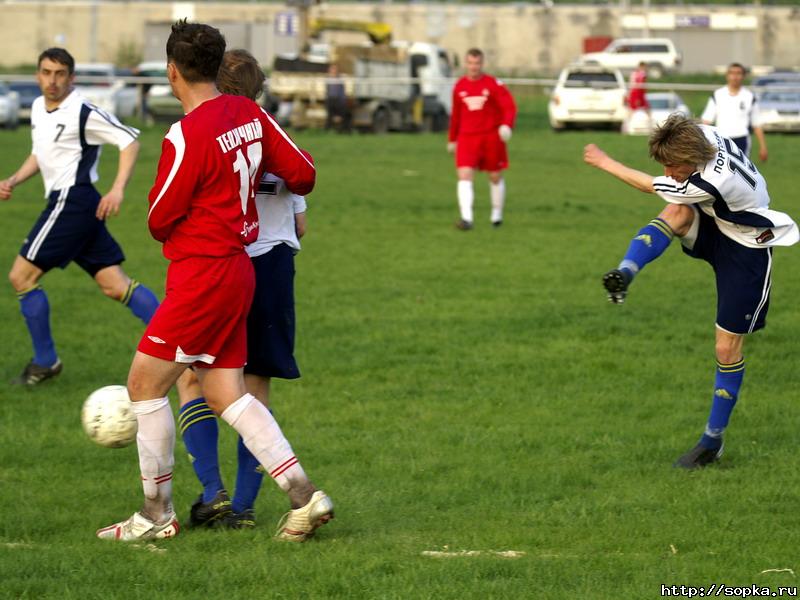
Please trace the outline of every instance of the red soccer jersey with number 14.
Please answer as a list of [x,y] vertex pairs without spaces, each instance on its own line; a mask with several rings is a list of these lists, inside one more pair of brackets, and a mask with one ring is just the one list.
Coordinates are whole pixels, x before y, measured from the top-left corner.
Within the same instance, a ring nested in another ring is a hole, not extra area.
[[258,232],[258,217],[254,200],[257,183],[265,169],[285,180],[288,189],[300,195],[308,194],[314,186],[315,170],[308,156],[299,150],[268,114],[254,102],[244,97],[222,95],[203,103],[171,127],[164,140],[155,183],[149,194],[150,207],[148,225],[153,237],[164,244],[163,251],[166,258],[173,261],[191,257],[224,257],[243,252],[243,247],[256,239]]

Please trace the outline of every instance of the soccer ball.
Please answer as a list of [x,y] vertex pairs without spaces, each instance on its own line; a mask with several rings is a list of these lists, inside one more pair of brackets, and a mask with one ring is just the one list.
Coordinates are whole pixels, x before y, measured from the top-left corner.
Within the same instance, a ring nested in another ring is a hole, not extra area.
[[81,416],[84,430],[91,440],[102,446],[113,448],[120,448],[130,445],[136,438],[138,427],[137,419],[132,407],[126,387],[117,385],[113,385],[98,389],[88,396],[83,405]]

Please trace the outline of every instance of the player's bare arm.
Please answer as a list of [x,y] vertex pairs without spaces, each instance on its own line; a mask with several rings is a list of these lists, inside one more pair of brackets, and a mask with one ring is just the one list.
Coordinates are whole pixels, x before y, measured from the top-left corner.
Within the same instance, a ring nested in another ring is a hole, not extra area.
[[25,181],[34,175],[39,172],[39,166],[35,155],[31,153],[16,172],[8,178],[0,182],[0,200],[10,200],[14,187]]
[[119,212],[120,206],[124,198],[124,191],[132,175],[136,160],[138,156],[140,146],[138,141],[133,141],[120,152],[117,175],[111,189],[100,201],[97,208],[96,215],[98,219],[103,220],[111,216],[116,216]]
[[753,131],[758,141],[759,145],[759,159],[763,162],[767,161],[768,157],[768,153],[766,141],[763,129],[760,127],[754,127]]
[[584,147],[584,161],[588,164],[604,171],[614,176],[629,185],[646,193],[654,193],[653,180],[653,176],[629,167],[615,160],[609,156],[597,146],[594,144],[590,144]]

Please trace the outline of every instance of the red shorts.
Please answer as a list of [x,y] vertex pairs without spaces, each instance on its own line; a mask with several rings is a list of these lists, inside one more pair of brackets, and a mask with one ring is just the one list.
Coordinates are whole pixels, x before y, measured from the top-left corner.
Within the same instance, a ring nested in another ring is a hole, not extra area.
[[456,167],[467,167],[492,172],[508,168],[508,159],[506,145],[501,139],[496,131],[480,134],[460,135],[457,140],[456,151]]
[[246,325],[255,287],[254,271],[250,257],[243,251],[239,254],[225,258],[195,257],[173,262],[168,267],[166,296],[154,315],[139,343],[138,350],[151,356],[174,362],[194,364],[201,367],[240,368],[246,364],[247,354]]
[[628,100],[629,106],[632,110],[636,110],[642,108],[649,108],[649,104],[646,98],[645,91],[642,89],[636,89],[630,91]]

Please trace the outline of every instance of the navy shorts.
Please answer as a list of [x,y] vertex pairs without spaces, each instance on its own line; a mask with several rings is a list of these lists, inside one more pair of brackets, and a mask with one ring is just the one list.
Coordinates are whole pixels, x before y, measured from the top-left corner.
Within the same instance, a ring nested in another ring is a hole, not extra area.
[[256,286],[252,305],[247,322],[247,364],[244,368],[244,373],[266,377],[275,377],[287,379],[295,379],[301,376],[293,354],[295,333],[294,288],[294,251],[287,244],[279,244],[265,254],[252,258],[256,279]]
[[24,258],[46,272],[56,267],[65,268],[72,260],[92,276],[105,267],[119,264],[124,261],[124,255],[121,248],[108,231],[104,221],[97,219],[96,210],[101,196],[92,185],[79,185],[51,192],[46,207],[24,241],[19,253]]
[[761,329],[765,326],[769,303],[771,282],[772,248],[749,248],[738,243],[724,235],[718,228],[713,218],[696,209],[699,221],[697,231],[697,236],[692,247],[683,246],[684,252],[693,257],[703,259],[711,265],[715,272],[717,293],[717,311],[716,324],[722,329],[734,334],[747,334]]
[[745,155],[749,157],[751,139],[749,135],[740,137],[730,139],[736,144],[736,145]]

